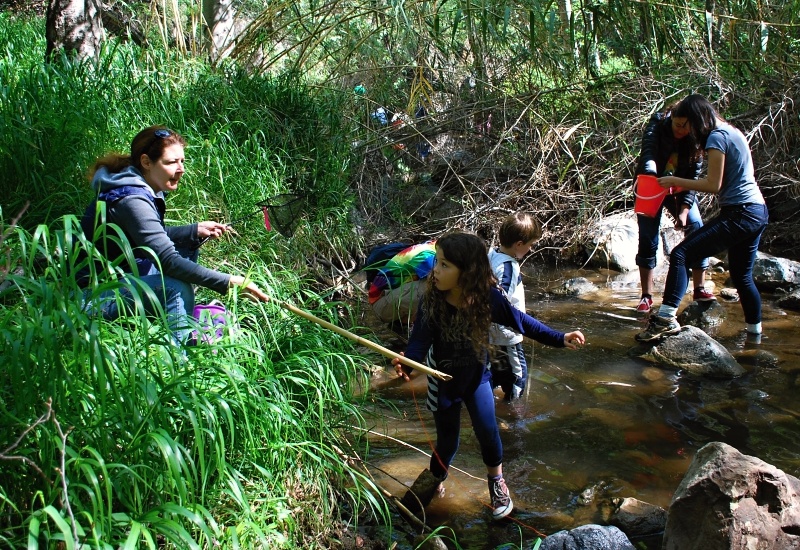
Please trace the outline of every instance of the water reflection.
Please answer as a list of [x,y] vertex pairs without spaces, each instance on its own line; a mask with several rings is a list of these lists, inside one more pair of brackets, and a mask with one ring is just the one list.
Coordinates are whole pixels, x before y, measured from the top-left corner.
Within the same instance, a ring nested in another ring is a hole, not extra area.
[[[516,506],[513,522],[492,524],[483,464],[465,413],[462,423],[462,442],[444,498],[435,500],[427,509],[429,524],[452,527],[463,548],[491,548],[507,542],[531,548],[537,536],[590,523],[605,523],[609,497],[634,497],[666,508],[697,449],[711,441],[722,441],[796,476],[800,476],[800,436],[797,401],[800,343],[797,313],[775,308],[773,297],[764,293],[764,338],[759,346],[746,341],[740,304],[723,303],[726,320],[713,334],[747,370],[747,375],[732,381],[699,380],[627,356],[644,321],[634,310],[639,296],[638,273],[622,275],[606,271],[552,271],[527,268],[525,281],[529,311],[540,320],[562,331],[579,327],[587,337],[587,347],[577,352],[550,348],[526,340],[530,376],[523,399],[512,404],[497,401],[497,414],[505,447],[504,473]],[[382,471],[376,475],[382,486],[399,497],[427,464],[435,431],[430,414],[424,407],[424,381],[421,377],[406,385],[392,381],[388,369],[385,377],[375,381],[375,391],[396,405],[397,411],[380,410],[374,430],[406,444],[380,436],[372,437],[370,461]],[[551,289],[570,277],[585,277],[597,286],[599,291],[579,298],[552,298]],[[723,286],[722,274],[715,274],[712,283]],[[658,548],[658,541],[644,541],[651,548]],[[663,288],[663,278],[657,277],[656,288]]]

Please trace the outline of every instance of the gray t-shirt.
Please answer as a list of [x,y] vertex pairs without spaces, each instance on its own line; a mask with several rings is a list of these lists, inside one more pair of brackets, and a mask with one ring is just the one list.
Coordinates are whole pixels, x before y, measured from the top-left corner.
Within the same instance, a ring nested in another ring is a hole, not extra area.
[[717,149],[725,155],[721,188],[718,195],[719,205],[723,207],[752,203],[764,204],[764,200],[754,176],[754,167],[751,152],[746,139],[742,132],[727,123],[718,122],[716,128],[710,133],[706,145],[706,150]]

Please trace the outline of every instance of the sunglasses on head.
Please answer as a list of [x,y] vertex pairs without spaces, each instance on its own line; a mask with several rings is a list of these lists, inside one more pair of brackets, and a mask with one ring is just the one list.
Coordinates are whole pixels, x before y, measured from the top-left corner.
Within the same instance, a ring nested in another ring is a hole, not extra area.
[[154,136],[161,139],[166,138],[172,135],[171,131],[167,129],[158,129],[154,131]]

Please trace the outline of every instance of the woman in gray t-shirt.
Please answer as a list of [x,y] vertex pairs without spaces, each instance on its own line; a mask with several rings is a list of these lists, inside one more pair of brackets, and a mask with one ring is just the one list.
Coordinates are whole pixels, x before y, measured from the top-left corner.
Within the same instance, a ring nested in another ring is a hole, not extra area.
[[764,199],[755,179],[751,152],[745,136],[721,117],[705,97],[695,94],[684,99],[672,115],[675,120],[685,121],[690,128],[690,135],[700,146],[707,157],[707,174],[705,178],[693,180],[670,176],[658,178],[662,188],[677,186],[701,192],[718,194],[720,213],[701,228],[689,235],[670,253],[670,265],[662,302],[657,314],[652,316],[646,330],[636,335],[638,341],[649,342],[680,331],[676,314],[689,280],[688,267],[701,258],[714,255],[727,250],[730,275],[739,295],[745,318],[747,335],[751,341],[760,341],[761,328],[761,298],[754,282],[752,273],[760,238],[768,222],[768,214]]

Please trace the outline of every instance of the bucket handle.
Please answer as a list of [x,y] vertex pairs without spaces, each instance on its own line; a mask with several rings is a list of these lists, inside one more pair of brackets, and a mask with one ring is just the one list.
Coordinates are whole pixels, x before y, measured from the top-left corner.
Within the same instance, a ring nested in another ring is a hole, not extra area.
[[650,200],[658,198],[665,195],[668,191],[669,190],[665,189],[663,191],[655,195],[651,196],[644,196],[640,195],[634,191],[634,196],[637,198],[644,200]]

